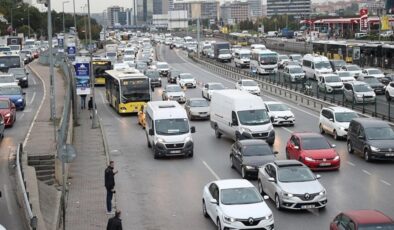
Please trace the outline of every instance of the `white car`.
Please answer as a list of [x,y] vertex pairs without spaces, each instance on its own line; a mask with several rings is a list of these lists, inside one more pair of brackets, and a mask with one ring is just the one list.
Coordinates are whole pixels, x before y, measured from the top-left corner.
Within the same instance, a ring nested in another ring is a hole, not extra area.
[[394,81],[390,82],[386,87],[385,92],[386,99],[389,101],[394,98]]
[[354,78],[358,78],[362,73],[362,69],[357,65],[353,64],[347,64],[349,65],[342,66],[340,70],[337,71],[347,71],[351,73],[352,73]]
[[295,123],[295,116],[287,105],[281,102],[271,101],[268,101],[264,102],[265,106],[270,117],[273,117],[273,121],[272,124],[275,125],[294,125]]
[[342,107],[328,107],[322,109],[320,113],[319,122],[319,127],[320,133],[327,133],[333,135],[334,139],[338,140],[339,138],[343,138],[347,137],[347,134],[350,122],[354,118],[359,117],[357,113],[350,109]]
[[229,179],[225,180],[220,180],[211,182],[206,185],[203,190],[202,203],[203,215],[208,218],[209,216],[217,226],[217,230],[232,229],[274,229],[274,218],[272,212],[262,197],[252,183],[244,179]]
[[319,90],[324,91],[328,93],[333,93],[344,90],[343,89],[343,83],[340,77],[336,74],[323,74],[318,77],[318,84]]
[[224,90],[225,88],[223,84],[221,83],[214,82],[210,82],[205,84],[202,90],[202,97],[207,99],[210,100],[211,100],[212,95],[214,91],[220,90]]
[[342,82],[346,82],[355,81],[355,79],[352,73],[347,71],[337,71],[336,74],[338,75]]
[[248,92],[252,94],[260,96],[261,90],[259,86],[254,80],[246,79],[242,79],[236,83],[235,88],[239,90]]
[[164,89],[162,95],[162,99],[163,101],[168,100],[172,100],[176,101],[180,103],[185,103],[186,101],[186,97],[184,91],[178,85],[172,84],[167,84]]
[[384,77],[385,76],[383,72],[379,69],[375,68],[367,68],[362,70],[361,76],[373,76],[377,78],[378,79],[380,79]]
[[280,68],[284,68],[286,61],[287,63],[290,59],[289,58],[289,56],[285,55],[278,55],[278,67]]
[[178,83],[183,89],[183,87],[192,88],[196,88],[197,82],[196,84],[196,79],[189,73],[180,73],[178,77]]

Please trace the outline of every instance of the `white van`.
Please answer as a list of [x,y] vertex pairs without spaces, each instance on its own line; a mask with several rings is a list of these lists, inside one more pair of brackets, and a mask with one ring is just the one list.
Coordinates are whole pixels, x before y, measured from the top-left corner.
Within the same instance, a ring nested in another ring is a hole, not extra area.
[[251,50],[258,49],[263,50],[267,49],[265,45],[261,44],[253,44],[250,46]]
[[184,156],[193,157],[193,151],[194,145],[191,133],[195,133],[195,127],[190,127],[187,114],[184,108],[176,101],[152,101],[147,103],[145,109],[146,129],[147,145],[153,149],[155,159],[166,156],[178,156],[182,155]]
[[210,110],[210,119],[211,127],[214,129],[216,137],[219,138],[224,134],[235,140],[244,139],[250,139],[254,138],[259,139],[264,139],[268,144],[272,145],[275,140],[275,132],[272,125],[271,120],[261,97],[253,95],[247,92],[231,89],[226,90],[214,91],[211,99]]
[[323,74],[326,74],[333,73],[333,71],[329,61],[327,57],[315,54],[305,54],[303,58],[302,67],[305,73],[306,78],[310,78],[316,80]]
[[270,50],[266,50],[254,49],[256,50],[252,50],[250,62],[250,68],[251,72],[255,72],[259,74],[265,74],[276,73],[278,70],[278,53],[275,52]]
[[247,49],[239,49],[234,52],[234,61],[235,67],[249,67],[250,61],[251,51]]

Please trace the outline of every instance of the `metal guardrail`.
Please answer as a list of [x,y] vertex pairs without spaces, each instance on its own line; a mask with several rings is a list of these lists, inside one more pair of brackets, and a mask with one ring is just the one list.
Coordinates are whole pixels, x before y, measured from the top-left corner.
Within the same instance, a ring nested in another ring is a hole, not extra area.
[[34,214],[32,210],[31,204],[30,204],[28,192],[26,190],[26,183],[24,177],[24,173],[22,165],[22,159],[21,154],[23,154],[23,144],[21,143],[17,145],[16,154],[16,176],[17,174],[16,180],[18,188],[22,194],[22,201],[21,201],[25,216],[29,223],[29,227],[34,230],[36,230],[37,226],[37,218]]

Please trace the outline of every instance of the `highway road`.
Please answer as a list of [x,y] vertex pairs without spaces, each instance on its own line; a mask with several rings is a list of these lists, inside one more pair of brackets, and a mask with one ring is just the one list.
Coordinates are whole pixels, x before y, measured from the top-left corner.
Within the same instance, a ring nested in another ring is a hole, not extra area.
[[16,148],[16,145],[23,142],[40,103],[43,97],[43,89],[42,82],[32,73],[29,74],[29,88],[22,89],[26,92],[26,107],[24,111],[17,111],[17,118],[14,126],[5,130],[5,136],[0,145],[0,189],[2,192],[2,196],[0,199],[0,224],[4,226],[7,229],[23,230],[25,228],[22,216],[23,212],[17,202],[15,194],[15,170],[13,161]]
[[[235,170],[231,169],[229,159],[230,147],[233,141],[227,138],[216,139],[208,121],[194,121],[190,123],[195,126],[197,131],[193,136],[195,144],[194,158],[174,158],[154,160],[152,151],[147,146],[145,132],[137,123],[137,116],[119,116],[106,102],[104,88],[99,88],[96,97],[99,114],[109,145],[110,154],[115,163],[115,168],[120,171],[116,176],[116,192],[118,206],[123,212],[123,228],[160,230],[175,229],[215,229],[216,227],[210,220],[202,217],[201,200],[203,186],[210,181],[219,179],[242,178]],[[393,163],[381,162],[366,163],[358,155],[348,155],[344,141],[336,141],[327,136],[330,142],[337,145],[337,150],[341,156],[342,164],[339,171],[327,172],[318,172],[322,177],[321,182],[328,192],[328,205],[326,209],[321,211],[314,210],[298,211],[277,211],[272,201],[268,199],[267,203],[274,213],[276,229],[295,229],[314,230],[327,229],[330,222],[336,214],[343,210],[356,209],[379,209],[394,218],[393,200],[391,195],[394,191]],[[164,46],[160,46],[159,56],[166,61],[175,69],[193,74],[201,85],[205,82],[220,82],[229,88],[234,88],[234,82],[216,74],[210,72],[203,67],[192,63],[182,51],[174,51]],[[293,131],[307,131],[318,132],[318,113],[306,108],[301,108],[294,104],[289,104],[296,117],[296,125],[292,127],[277,127],[275,143],[272,148],[279,152],[277,159],[285,159],[285,144]],[[201,87],[186,90],[187,97],[201,97]],[[161,100],[162,89],[156,88],[154,95],[154,100]],[[263,100],[281,100],[271,95],[263,95]],[[164,86],[167,79],[163,79]]]

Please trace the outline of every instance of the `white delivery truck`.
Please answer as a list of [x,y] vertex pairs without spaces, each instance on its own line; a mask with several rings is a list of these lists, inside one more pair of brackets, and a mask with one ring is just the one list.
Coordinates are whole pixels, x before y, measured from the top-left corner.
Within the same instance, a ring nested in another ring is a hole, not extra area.
[[226,90],[214,91],[211,99],[210,110],[210,119],[211,127],[214,129],[216,137],[219,138],[224,134],[235,140],[244,139],[264,139],[268,144],[272,145],[275,140],[275,132],[271,120],[261,97],[253,95],[247,92],[231,89]]
[[189,120],[185,109],[176,101],[152,101],[147,103],[145,113],[147,145],[153,149],[155,159],[167,156],[182,156],[193,157],[193,152],[194,145],[191,133],[195,133],[195,127],[190,127]]

